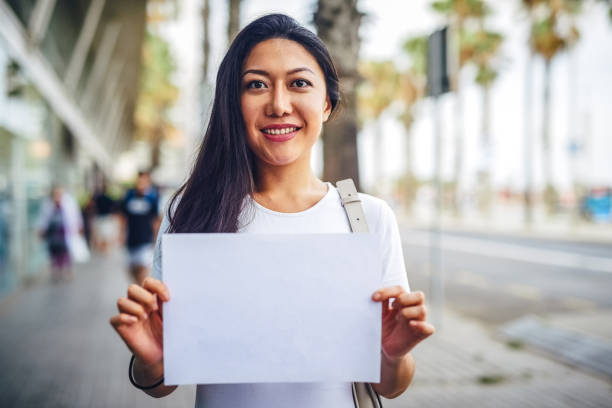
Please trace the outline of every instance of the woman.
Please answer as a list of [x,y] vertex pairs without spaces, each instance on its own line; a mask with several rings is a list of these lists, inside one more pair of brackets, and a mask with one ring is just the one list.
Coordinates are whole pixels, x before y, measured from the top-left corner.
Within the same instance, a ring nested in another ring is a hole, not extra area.
[[[337,192],[333,186],[318,179],[310,167],[311,151],[324,123],[336,108],[339,101],[338,77],[328,52],[322,42],[312,33],[287,16],[275,14],[262,17],[245,27],[234,40],[218,71],[216,93],[209,126],[190,177],[173,197],[161,229],[173,233],[196,232],[270,232],[274,233],[351,232]],[[383,396],[392,398],[402,393],[410,383],[414,372],[414,362],[409,352],[419,342],[433,333],[433,327],[426,322],[423,293],[409,293],[397,225],[393,213],[383,201],[367,195],[361,195],[366,217],[373,233],[379,235],[385,257],[384,285],[371,298],[383,305],[381,382],[372,386]],[[118,300],[119,314],[111,318],[111,323],[135,356],[133,370],[135,382],[141,386],[151,386],[145,391],[156,398],[168,394],[176,388],[158,384],[163,376],[162,322],[161,303],[169,300],[170,294],[160,279],[161,254],[158,241],[152,278],[147,278],[142,286],[130,285],[127,298]],[[312,384],[246,384],[200,385],[197,390],[196,407],[260,407],[281,406],[304,407],[353,407],[351,384]]]
[[40,237],[45,240],[51,263],[52,281],[68,280],[72,278],[72,261],[75,254],[82,247],[76,248],[82,238],[83,222],[80,210],[76,201],[58,185],[51,188],[51,197],[43,202],[38,216],[37,225]]

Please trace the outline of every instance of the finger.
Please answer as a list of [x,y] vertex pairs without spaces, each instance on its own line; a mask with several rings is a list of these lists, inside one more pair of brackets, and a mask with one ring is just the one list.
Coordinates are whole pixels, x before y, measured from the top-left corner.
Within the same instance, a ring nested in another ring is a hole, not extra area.
[[417,291],[415,292],[406,292],[397,297],[396,301],[394,303],[394,307],[403,307],[423,304],[425,300],[425,294],[421,291]]
[[391,307],[389,299],[382,302],[382,315],[383,319],[388,319],[395,314],[395,310]]
[[150,311],[154,311],[158,309],[158,307],[155,295],[146,289],[136,284],[131,284],[128,288],[128,298],[138,303],[139,303]]
[[429,323],[424,321],[410,320],[409,324],[412,328],[417,330],[417,335],[421,340],[430,336],[435,333],[435,327]]
[[148,318],[148,314],[142,305],[132,300],[125,298],[120,298],[117,302],[117,306],[120,313],[130,314],[139,318],[146,319]]
[[163,319],[163,308],[162,306],[163,302],[159,296],[157,296],[157,301],[159,314]]
[[143,287],[149,291],[156,294],[164,301],[170,301],[170,296],[169,291],[167,287],[164,283],[157,279],[150,277],[146,277],[143,282]]
[[404,318],[410,320],[419,320],[423,321],[426,319],[427,311],[425,305],[417,306],[406,307],[401,310],[400,315]]
[[389,299],[394,298],[405,292],[404,287],[397,285],[399,286],[386,287],[378,290],[373,294],[372,299],[375,301],[384,301]]
[[110,324],[115,328],[117,328],[122,325],[130,325],[138,321],[137,317],[132,315],[121,313],[120,314],[113,316],[110,320]]

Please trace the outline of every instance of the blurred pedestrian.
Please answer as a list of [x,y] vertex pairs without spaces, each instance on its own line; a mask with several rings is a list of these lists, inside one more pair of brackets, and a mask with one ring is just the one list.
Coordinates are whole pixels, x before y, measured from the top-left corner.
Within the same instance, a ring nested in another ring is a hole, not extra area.
[[141,171],[138,175],[135,187],[128,190],[121,204],[121,211],[123,215],[121,235],[125,243],[129,257],[129,271],[132,278],[137,284],[141,284],[149,272],[153,258],[153,245],[160,221],[159,214],[159,200],[157,191],[152,185],[149,172]]
[[76,252],[83,252],[84,240],[82,236],[83,228],[83,222],[80,209],[76,200],[60,186],[53,186],[50,197],[42,203],[37,224],[40,236],[45,240],[51,263],[52,280],[72,279],[72,261]]
[[108,187],[107,182],[103,181],[93,196],[94,215],[93,230],[93,237],[94,247],[99,251],[103,253],[107,253],[109,249],[117,240],[117,235],[116,208],[117,204],[113,198],[108,194]]
[[[320,180],[311,167],[312,148],[339,101],[338,77],[329,53],[320,39],[288,16],[274,14],[261,17],[244,28],[234,39],[218,70],[215,98],[208,127],[195,164],[188,179],[172,198],[160,230],[170,233],[351,233],[351,228],[339,192],[331,183]],[[435,330],[427,321],[423,293],[409,291],[398,226],[391,208],[382,200],[362,193],[350,200],[360,201],[372,234],[384,250],[381,265],[370,273],[381,277],[381,287],[373,293],[371,300],[381,305],[382,319],[381,349],[372,351],[381,355],[380,383],[368,384],[371,397],[377,392],[388,398],[395,398],[407,388],[413,378],[415,367],[410,351]],[[163,318],[161,305],[170,299],[169,289],[161,280],[162,250],[156,245],[153,277],[147,277],[142,285],[130,285],[126,296],[117,302],[119,313],[111,318],[111,323],[133,354],[130,366],[130,377],[133,384],[153,396],[160,397],[171,393],[177,387],[164,384]],[[322,407],[349,408],[355,406],[355,395],[350,381],[337,383],[203,384],[197,386],[196,407]],[[201,312],[217,314],[220,319],[236,319],[236,316],[225,316],[221,304],[219,310]],[[244,302],[232,295],[232,288],[217,288],[228,293],[229,302]],[[232,339],[228,339],[227,353],[232,353]],[[274,262],[273,249],[270,254],[270,262]],[[311,358],[326,358],[322,354]]]
[[93,222],[95,215],[95,205],[93,199],[93,195],[87,192],[82,196],[81,213],[83,221],[83,234],[88,248],[91,249],[92,247],[93,232],[92,229]]

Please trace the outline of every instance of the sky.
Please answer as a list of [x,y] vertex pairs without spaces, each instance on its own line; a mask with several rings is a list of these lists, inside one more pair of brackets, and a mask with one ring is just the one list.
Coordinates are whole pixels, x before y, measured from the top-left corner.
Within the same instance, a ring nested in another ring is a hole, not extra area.
[[[577,21],[582,38],[572,52],[561,54],[553,63],[551,132],[553,143],[554,182],[562,190],[569,190],[573,180],[592,186],[612,184],[612,138],[610,134],[612,78],[612,26],[603,6],[589,5]],[[521,190],[525,182],[524,138],[525,130],[524,118],[526,106],[532,110],[533,122],[530,128],[534,152],[533,177],[536,187],[543,186],[540,155],[543,63],[537,58],[532,65],[532,87],[527,91],[525,83],[528,55],[526,46],[528,26],[517,1],[489,2],[495,6],[487,27],[504,33],[500,76],[491,91],[491,136],[494,148],[487,161],[479,149],[481,106],[481,91],[473,84],[474,70],[465,69],[461,78],[463,104],[464,166],[461,176],[462,187],[469,189],[474,186],[476,172],[488,162],[491,167],[495,187]],[[427,0],[361,0],[358,7],[366,14],[361,27],[361,58],[381,60],[390,59],[402,66],[407,60],[401,54],[401,45],[407,37],[431,33],[445,22],[431,11]],[[184,0],[178,23],[164,28],[179,64],[175,80],[184,91],[177,109],[177,120],[190,139],[197,139],[202,131],[198,118],[204,117],[209,110],[195,108],[199,92],[192,84],[198,83],[201,58],[200,0]],[[397,178],[409,164],[419,178],[430,178],[433,171],[433,151],[434,129],[432,117],[433,103],[426,99],[420,105],[418,119],[411,131],[413,157],[405,158],[406,133],[391,111],[383,114],[382,122],[385,158],[382,170],[385,179]],[[311,21],[316,1],[284,0],[281,4],[276,0],[243,0],[242,25],[265,13],[278,12],[289,14],[314,31]],[[442,141],[442,174],[445,179],[452,178],[454,171],[454,138],[456,126],[452,112],[454,101],[453,95],[445,95],[439,100]],[[215,71],[226,49],[226,32],[227,10],[225,2],[212,1],[211,28],[212,47],[210,81],[214,80]],[[372,153],[375,125],[371,122],[364,127],[359,140],[360,166],[363,182],[367,185],[374,185],[375,158]],[[316,146],[313,164],[317,171],[321,171],[320,146]],[[572,139],[580,148],[575,155],[570,154],[568,147]]]

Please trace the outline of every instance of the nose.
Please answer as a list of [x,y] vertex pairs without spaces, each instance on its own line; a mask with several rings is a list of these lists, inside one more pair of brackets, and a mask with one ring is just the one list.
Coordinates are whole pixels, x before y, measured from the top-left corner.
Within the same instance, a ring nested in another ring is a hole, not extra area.
[[291,98],[284,86],[276,86],[272,94],[270,102],[268,105],[268,110],[267,114],[270,116],[281,117],[286,115],[292,113],[292,107]]

